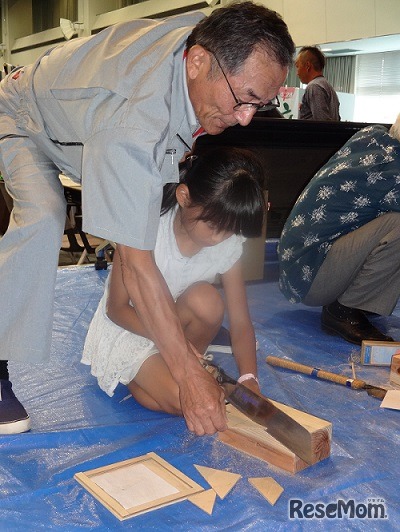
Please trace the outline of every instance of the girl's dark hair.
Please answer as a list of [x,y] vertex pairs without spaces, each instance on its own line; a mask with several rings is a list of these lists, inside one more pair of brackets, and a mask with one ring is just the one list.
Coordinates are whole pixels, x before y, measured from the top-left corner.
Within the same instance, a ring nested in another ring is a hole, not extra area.
[[[185,184],[188,188],[191,200],[191,206],[199,206],[203,209],[198,219],[214,224],[219,231],[226,231],[242,235],[247,238],[260,236],[266,211],[263,189],[265,175],[262,164],[253,152],[243,149],[227,147],[219,147],[208,151],[204,154],[188,161],[187,167],[181,173],[180,183]],[[165,185],[161,210],[161,215],[165,214],[177,204],[176,195],[177,182]]]

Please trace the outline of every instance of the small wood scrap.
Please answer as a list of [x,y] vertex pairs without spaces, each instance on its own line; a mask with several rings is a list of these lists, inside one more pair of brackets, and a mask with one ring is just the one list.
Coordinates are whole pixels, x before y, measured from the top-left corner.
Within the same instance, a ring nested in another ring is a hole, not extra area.
[[395,354],[397,355],[393,355],[391,362],[390,373],[390,384],[391,384],[398,387],[400,386],[400,354]]
[[195,505],[211,516],[213,510],[216,497],[216,493],[213,489],[209,489],[204,491],[188,497],[188,499],[191,503]]
[[260,493],[271,505],[275,505],[275,504],[283,492],[284,490],[282,486],[271,477],[256,477],[254,478],[249,478],[248,480],[250,484],[257,489]]
[[[230,404],[227,406],[228,430],[218,433],[219,440],[245,453],[263,460],[269,463],[292,473],[300,471],[310,466],[285,446],[270,435],[264,427],[252,421]],[[310,433],[311,449],[313,458],[312,465],[330,456],[332,429],[332,423],[278,402],[272,401],[275,405],[305,427]]]
[[233,473],[204,466],[194,464],[196,468],[203,477],[213,489],[222,500],[233,488],[241,477],[240,474]]
[[390,389],[392,390],[388,390],[380,405],[380,408],[383,408],[400,411],[400,390],[398,389]]

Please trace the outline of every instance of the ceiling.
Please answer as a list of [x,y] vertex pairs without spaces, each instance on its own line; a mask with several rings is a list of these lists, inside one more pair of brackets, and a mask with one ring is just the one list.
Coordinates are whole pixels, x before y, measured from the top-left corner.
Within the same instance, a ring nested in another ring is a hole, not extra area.
[[360,54],[382,52],[400,50],[400,34],[395,35],[390,35],[342,42],[328,43],[321,44],[321,49],[327,57],[331,56]]

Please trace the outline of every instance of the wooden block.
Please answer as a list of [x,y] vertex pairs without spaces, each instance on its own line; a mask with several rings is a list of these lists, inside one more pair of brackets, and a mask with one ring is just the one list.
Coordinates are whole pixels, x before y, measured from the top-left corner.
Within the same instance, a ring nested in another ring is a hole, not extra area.
[[[269,434],[264,427],[252,421],[230,404],[227,406],[228,430],[218,433],[219,440],[245,453],[263,460],[269,463],[292,473],[300,471],[310,466],[285,446]],[[332,423],[278,402],[273,401],[274,404],[301,424],[310,432],[313,460],[311,465],[329,457],[331,444],[332,430]]]
[[188,497],[188,499],[191,503],[195,505],[210,515],[212,514],[213,509],[216,497],[216,493],[213,489],[209,489],[204,491]]
[[400,386],[400,354],[397,354],[392,357],[390,371],[390,384],[397,386]]
[[232,489],[241,477],[241,475],[239,474],[228,472],[223,470],[219,470],[204,466],[195,465],[196,468],[222,500]]
[[274,505],[284,491],[283,487],[271,477],[258,477],[256,478],[249,478],[248,480],[261,494],[265,498],[269,501],[271,505]]

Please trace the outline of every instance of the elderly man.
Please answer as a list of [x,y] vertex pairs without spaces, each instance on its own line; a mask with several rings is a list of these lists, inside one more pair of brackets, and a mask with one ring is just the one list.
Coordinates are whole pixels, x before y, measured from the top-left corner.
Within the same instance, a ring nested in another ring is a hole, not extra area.
[[299,118],[307,120],[325,120],[340,121],[339,108],[339,101],[336,92],[323,75],[323,70],[325,66],[325,56],[319,48],[310,46],[306,46],[301,49],[298,55],[295,63],[298,77],[302,83],[307,84],[305,92],[303,96],[300,108]]
[[[274,12],[251,2],[241,2],[216,10],[207,18],[198,13],[173,17],[162,21],[138,20],[116,25],[88,38],[74,40],[46,52],[34,64],[11,73],[0,86],[0,168],[8,190],[15,203],[9,229],[0,242],[0,291],[3,303],[0,331],[1,358],[0,433],[22,432],[29,429],[29,416],[13,394],[5,360],[40,362],[46,359],[50,350],[53,302],[58,256],[65,219],[65,203],[58,175],[60,171],[82,184],[84,231],[116,242],[123,272],[123,281],[130,298],[179,387],[182,410],[189,429],[199,435],[226,429],[223,394],[213,379],[198,362],[198,354],[184,337],[171,295],[154,261],[152,253],[157,233],[163,184],[179,180],[178,163],[201,130],[215,135],[236,124],[247,125],[257,110],[270,108],[286,76],[294,51],[294,44],[281,17]],[[34,281],[26,271],[27,257],[34,272]]]

